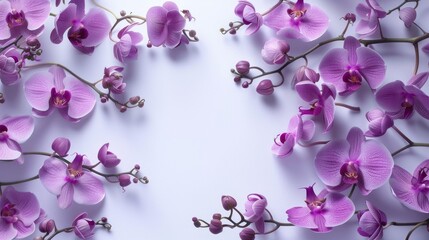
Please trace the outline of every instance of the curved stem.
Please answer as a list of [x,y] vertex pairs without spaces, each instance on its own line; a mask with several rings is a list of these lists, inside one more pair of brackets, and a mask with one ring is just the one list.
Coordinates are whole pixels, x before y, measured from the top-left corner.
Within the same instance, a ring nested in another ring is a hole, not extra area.
[[279,0],[276,4],[269,9],[260,15],[264,16],[268,14],[278,7],[279,6],[285,1],[283,0]]
[[0,182],[0,187],[3,186],[15,185],[23,183],[28,182],[39,179],[39,175],[38,175],[25,179],[16,181],[6,182]]
[[393,12],[397,10],[399,11],[401,7],[410,2],[416,2],[417,5],[419,1],[420,0],[404,0],[401,4],[396,7],[392,9],[387,12],[387,15],[389,15]]
[[310,147],[318,145],[322,145],[326,144],[330,142],[330,140],[325,140],[327,141],[319,141],[307,143],[304,144],[299,142],[297,143],[302,147]]
[[1,48],[0,49],[0,53],[12,46],[14,45],[16,46],[19,41],[20,40],[21,40],[23,36],[19,36],[16,40]]
[[346,108],[352,111],[359,112],[360,112],[360,107],[357,107],[342,103],[336,102],[335,103],[336,107],[337,106]]
[[349,194],[348,193],[348,198],[351,198],[356,188],[356,184],[353,184],[352,188]]
[[43,238],[43,239],[50,240],[52,239],[59,234],[64,232],[68,233],[72,231],[73,231],[73,227],[66,227],[68,228],[59,229],[61,230],[56,230],[52,235],[47,238]]
[[419,67],[419,55],[420,57],[419,52],[418,43],[413,43],[413,45],[415,53],[415,63],[414,72],[413,70],[414,75],[416,75],[418,71]]
[[146,22],[146,18],[138,15],[128,15],[118,18],[111,28],[109,34],[110,39],[115,42],[117,41],[115,40],[114,40],[112,35],[114,30],[119,23],[124,20],[127,20],[128,22],[133,23],[133,19],[135,18],[136,19],[143,20],[137,24],[141,24],[140,25],[145,23]]
[[421,226],[428,224],[428,221],[425,221],[421,222],[415,225],[410,231],[407,235],[405,239],[405,240],[409,240],[413,232]]
[[392,126],[392,129],[394,129],[407,143],[412,144],[413,144],[413,141],[409,138],[399,129],[395,126]]
[[114,12],[98,3],[96,0],[91,0],[92,3],[96,6],[108,12],[112,15],[117,19],[118,18]]
[[414,143],[410,143],[394,152],[391,154],[392,156],[393,157],[407,149],[413,147],[429,147],[429,143],[418,143],[412,142]]

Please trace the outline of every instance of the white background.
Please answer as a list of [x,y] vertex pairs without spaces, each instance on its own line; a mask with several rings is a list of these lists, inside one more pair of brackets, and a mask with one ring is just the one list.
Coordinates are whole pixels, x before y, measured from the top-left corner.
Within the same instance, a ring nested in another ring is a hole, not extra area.
[[[301,189],[316,182],[316,192],[323,188],[315,173],[313,161],[319,147],[305,149],[299,148],[287,159],[274,157],[270,150],[274,136],[286,130],[291,116],[297,113],[298,106],[305,104],[290,87],[289,82],[276,90],[274,96],[264,97],[255,93],[256,84],[244,90],[234,83],[229,70],[237,61],[245,59],[266,69],[274,69],[262,62],[260,51],[265,41],[275,34],[267,28],[250,37],[244,35],[244,28],[234,36],[220,34],[219,27],[228,27],[228,21],[240,20],[232,13],[237,2],[233,0],[203,1],[177,0],[178,8],[190,10],[197,20],[187,24],[187,29],[196,29],[201,42],[176,49],[154,48],[148,49],[142,43],[138,60],[126,65],[127,96],[140,95],[147,100],[144,109],[133,109],[121,114],[111,103],[103,104],[98,102],[93,112],[77,124],[67,122],[57,113],[43,119],[37,119],[35,133],[23,147],[24,151],[49,151],[52,140],[58,136],[69,137],[73,143],[71,151],[85,154],[95,162],[99,146],[110,141],[110,149],[122,159],[120,170],[130,170],[135,163],[140,163],[143,172],[150,180],[149,185],[130,185],[124,193],[118,185],[105,183],[106,197],[101,204],[94,206],[73,205],[69,209],[61,210],[57,207],[56,198],[45,190],[38,181],[20,185],[15,188],[36,192],[41,204],[51,218],[55,218],[59,227],[68,226],[78,213],[86,210],[95,220],[106,215],[113,226],[111,233],[98,229],[94,239],[140,239],[155,240],[178,239],[238,239],[239,229],[225,229],[223,233],[215,236],[206,229],[195,229],[190,218],[196,216],[209,221],[214,212],[224,213],[219,198],[225,194],[234,195],[243,211],[247,193],[261,193],[267,197],[269,207],[277,220],[285,222],[287,218],[285,211],[293,206],[303,206],[306,192]],[[60,45],[51,44],[48,37],[53,25],[52,16],[46,24],[47,32],[42,36],[44,50],[43,61],[62,63],[87,80],[96,81],[102,77],[104,67],[121,64],[113,58],[113,43],[106,41],[90,56],[79,54],[66,40]],[[338,107],[332,134],[317,134],[316,139],[344,138],[351,126],[368,127],[363,113],[377,105],[366,85],[356,94],[348,98],[339,98],[338,101],[360,106],[363,110],[359,115]],[[353,198],[357,209],[363,209],[366,198],[386,213],[390,221],[421,221],[429,216],[406,209],[394,198],[387,184],[364,198],[357,190]],[[385,82],[399,79],[408,80],[412,73],[414,57],[411,44],[390,44],[376,47],[385,58],[388,70]],[[364,239],[357,234],[357,221],[354,216],[347,224],[336,228],[329,234],[318,234],[306,229],[282,228],[274,234],[257,239]],[[307,1],[322,8],[330,15],[331,26],[322,39],[337,36],[342,30],[345,22],[339,18],[352,10],[359,1],[311,0]],[[24,165],[20,166],[14,163],[4,163],[0,165],[1,180],[16,180],[35,175],[45,159],[41,157],[27,157]],[[24,97],[21,85],[3,88],[7,101],[0,109],[2,115],[30,114],[31,110]],[[428,141],[428,122],[416,114],[409,122],[398,120],[395,124],[417,141]],[[118,12],[123,9],[144,16],[149,6],[162,5],[162,1],[101,1],[109,8]],[[412,171],[421,161],[427,158],[428,149],[410,149],[395,157],[395,162]],[[394,12],[383,24],[387,36],[412,36],[420,33],[415,29],[407,31]],[[406,143],[392,131],[382,138],[392,152]],[[391,227],[385,231],[385,239],[404,239],[409,227]],[[316,69],[322,56],[331,47],[342,47],[341,43],[334,43],[317,51],[310,56],[310,66]],[[417,22],[427,29],[429,3],[422,1]],[[292,54],[298,54],[316,44],[291,41]],[[257,11],[263,12],[277,1],[254,0]],[[296,62],[283,71],[290,82],[293,73],[303,62]],[[423,227],[417,231],[412,239],[427,239],[427,230]],[[421,54],[421,70],[427,70],[428,56]],[[24,81],[34,72],[48,69],[29,70],[23,74]],[[74,239],[73,234],[61,235],[57,239]],[[146,28],[138,29],[144,33],[147,42]],[[389,7],[400,3],[396,0]]]

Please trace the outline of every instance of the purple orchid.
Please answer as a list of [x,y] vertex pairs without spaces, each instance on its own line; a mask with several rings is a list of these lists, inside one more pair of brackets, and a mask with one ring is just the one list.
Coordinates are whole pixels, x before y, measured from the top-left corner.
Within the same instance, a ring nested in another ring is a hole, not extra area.
[[69,28],[67,35],[69,40],[75,48],[84,53],[89,54],[93,52],[96,46],[97,46],[108,36],[111,25],[104,11],[98,8],[93,8],[85,15],[85,0],[71,0],[67,7],[56,16],[55,21],[55,27],[51,33],[50,38],[53,43],[58,44],[62,42],[65,31]]
[[250,26],[246,29],[245,34],[250,35],[256,33],[262,25],[263,23],[263,18],[261,14],[256,12],[254,7],[253,4],[246,0],[240,0],[234,11],[237,16],[241,18],[244,24]]
[[18,81],[20,77],[20,69],[23,64],[22,56],[21,55],[17,50],[15,47],[11,47],[3,52],[0,56],[0,78],[1,82],[5,85],[12,85],[18,83]]
[[300,39],[304,41],[312,41],[322,36],[327,31],[329,23],[329,17],[320,9],[304,2],[304,0],[298,0],[295,4],[288,1],[281,4],[265,16],[264,20],[264,24],[277,31],[277,36],[295,39]]
[[297,83],[295,87],[299,95],[302,99],[310,104],[311,108],[307,109],[300,107],[299,110],[302,115],[311,115],[315,116],[321,114],[322,114],[325,127],[325,131],[328,131],[332,126],[334,120],[335,108],[335,103],[336,91],[334,87],[326,84],[322,84],[322,91],[320,91],[316,84],[310,81],[304,81]]
[[393,166],[393,160],[391,154],[385,146],[375,140],[370,140],[366,141],[363,133],[361,129],[354,127],[349,132],[346,140],[332,140],[321,149],[317,154],[315,159],[316,171],[319,177],[328,188],[334,191],[341,191],[346,189],[354,184],[358,186],[363,195],[367,195],[372,191],[382,186],[388,180],[391,175]]
[[27,192],[19,192],[10,186],[4,189],[0,199],[0,240],[24,239],[31,235],[35,230],[35,221],[39,218],[41,211],[37,198],[33,193]]
[[290,48],[289,44],[286,41],[273,38],[265,42],[264,46],[261,52],[262,57],[265,62],[269,64],[282,64],[286,61],[287,53],[289,52]]
[[126,83],[123,83],[123,76],[121,73],[124,69],[123,67],[115,66],[110,66],[112,67],[105,68],[104,71],[104,75],[102,81],[102,85],[104,89],[108,89],[113,93],[117,94],[121,94],[125,92]]
[[374,109],[368,112],[367,111],[366,117],[369,122],[369,129],[366,133],[365,131],[365,136],[372,137],[378,137],[384,135],[388,129],[394,125],[394,122],[392,118],[384,112],[378,109]]
[[412,175],[404,169],[396,165],[394,166],[392,176],[390,180],[390,185],[394,194],[399,201],[407,207],[413,210],[425,213],[429,213],[429,160],[426,160],[419,164]]
[[429,76],[429,72],[424,72],[416,75],[411,78],[406,85],[400,80],[388,83],[379,89],[376,94],[376,101],[386,112],[390,116],[395,119],[409,119],[413,114],[415,109],[423,118],[429,119],[429,96],[424,93],[421,89],[426,82]]
[[78,80],[72,77],[66,77],[65,71],[62,68],[54,66],[49,69],[49,73],[45,72],[37,73],[24,83],[24,87],[25,95],[27,100],[33,109],[34,116],[43,117],[50,115],[55,108],[57,108],[61,115],[66,119],[74,122],[78,121],[90,113],[95,105],[96,99],[90,88]]
[[133,27],[137,25],[137,23],[133,23],[125,27],[119,31],[117,36],[120,40],[119,42],[115,43],[113,50],[115,58],[119,60],[119,61],[123,63],[127,60],[137,59],[138,50],[137,46],[135,46],[143,40],[143,35],[138,32],[130,31]]
[[168,1],[164,3],[162,7],[160,6],[156,6],[152,7],[148,10],[146,18],[147,20],[147,25],[148,37],[152,45],[157,47],[163,45],[169,48],[175,48],[180,44],[182,36],[182,31],[184,28],[186,23],[186,19],[182,16],[176,4]]
[[21,156],[22,154],[20,144],[24,142],[32,135],[34,128],[34,121],[32,117],[28,116],[20,116],[16,117],[7,117],[1,120],[0,121],[0,160],[17,160],[17,162],[22,164],[24,160]]
[[318,82],[320,78],[320,74],[316,73],[317,72],[305,65],[303,66],[301,66],[295,73],[292,79],[291,84],[294,89],[296,85],[296,84],[303,81],[310,81],[314,83]]
[[382,82],[385,76],[386,68],[384,61],[378,53],[370,48],[362,47],[360,43],[356,38],[349,36],[344,40],[344,48],[336,48],[327,53],[321,61],[319,68],[320,73],[325,82],[334,84],[340,95],[349,95],[360,88],[363,79],[366,80],[371,89],[377,88]]
[[365,202],[368,208],[367,210],[359,211],[357,217],[359,222],[358,233],[363,236],[368,238],[368,240],[378,240],[382,239],[383,235],[383,228],[387,223],[387,219],[385,213],[375,207],[368,201]]
[[45,21],[49,16],[50,12],[50,0],[5,0],[0,2],[0,41],[2,42],[12,38],[17,38],[20,36],[39,35],[43,31],[44,27],[43,25]]
[[312,185],[306,188],[306,207],[295,207],[285,211],[288,216],[288,221],[297,226],[307,228],[317,232],[328,232],[334,227],[344,224],[346,222],[354,215],[355,207],[352,201],[347,197],[339,193],[334,193],[323,190],[318,196],[315,193]]
[[102,182],[88,171],[83,168],[84,161],[89,162],[83,155],[77,154],[73,161],[68,165],[61,161],[55,158],[50,158],[45,161],[43,167],[39,170],[39,174],[41,182],[48,191],[57,196],[60,209],[61,208],[66,208],[70,206],[73,200],[78,204],[95,205],[104,199],[105,194]]
[[263,195],[259,194],[250,194],[247,196],[247,200],[245,204],[245,211],[244,215],[247,217],[247,221],[254,223],[256,228],[257,229],[259,233],[264,233],[265,229],[264,217],[263,216],[267,205],[267,201],[265,197]]
[[356,27],[356,32],[362,37],[368,37],[376,33],[379,29],[379,19],[383,18],[387,15],[383,8],[380,6],[376,0],[366,0],[366,4],[360,3],[356,6],[356,11],[358,15],[361,19],[358,23]]
[[89,218],[88,219],[88,214],[85,212],[77,216],[72,223],[73,231],[78,238],[83,239],[90,239],[94,234],[94,230],[96,225],[95,221]]
[[291,118],[288,128],[288,132],[283,133],[278,135],[274,141],[274,143],[272,147],[272,151],[274,155],[281,156],[287,156],[291,154],[293,150],[295,144],[302,140],[307,141],[311,140],[314,135],[315,129],[315,123],[311,120],[303,121],[300,115],[298,115]]

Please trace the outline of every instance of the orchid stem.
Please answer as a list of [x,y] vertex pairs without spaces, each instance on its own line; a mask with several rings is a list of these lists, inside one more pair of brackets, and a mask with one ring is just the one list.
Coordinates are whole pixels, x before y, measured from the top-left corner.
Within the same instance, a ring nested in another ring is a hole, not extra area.
[[352,111],[359,112],[360,112],[360,107],[357,107],[342,103],[340,103],[336,102],[335,105],[337,106],[346,108]]
[[410,230],[405,239],[405,240],[409,240],[413,232],[420,227],[424,225],[427,225],[429,222],[428,220],[421,222],[417,224]]
[[349,194],[348,193],[348,198],[351,198],[356,188],[356,184],[353,184],[352,188]]
[[406,136],[402,131],[395,126],[392,126],[392,129],[394,129],[407,143],[412,144],[414,143],[411,139]]
[[96,0],[91,0],[94,5],[108,12],[117,19],[118,19],[118,18],[114,12],[98,3]]
[[14,45],[16,46],[20,39],[22,39],[23,36],[19,36],[16,40],[11,43],[10,43],[7,45],[1,48],[0,49],[0,53],[12,46]]
[[415,53],[415,63],[414,72],[413,70],[414,75],[416,75],[418,71],[419,67],[419,55],[420,57],[419,52],[418,43],[413,43],[413,45]]
[[416,147],[429,147],[429,143],[418,143],[412,142],[414,143],[410,143],[396,151],[391,154],[392,156],[393,157],[405,150],[409,148]]
[[39,179],[39,175],[38,175],[25,179],[16,181],[8,182],[0,182],[0,187],[3,186],[15,185],[23,183],[28,182]]
[[322,145],[326,144],[330,142],[330,140],[325,140],[327,141],[318,141],[314,142],[306,143],[305,144],[301,143],[298,142],[298,144],[302,147],[310,147],[318,145]]
[[61,230],[56,230],[52,235],[47,238],[43,237],[43,239],[47,240],[51,240],[56,236],[61,233],[65,232],[67,233],[72,232],[74,228],[72,227],[66,227],[68,228],[59,229]]

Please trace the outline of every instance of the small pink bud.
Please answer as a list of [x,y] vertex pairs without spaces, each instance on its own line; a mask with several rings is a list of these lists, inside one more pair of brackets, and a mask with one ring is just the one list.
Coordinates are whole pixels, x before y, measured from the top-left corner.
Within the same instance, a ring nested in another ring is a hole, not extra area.
[[133,96],[135,97],[130,97],[129,100],[129,102],[133,105],[137,104],[140,100],[140,97],[138,96]]
[[218,234],[222,232],[223,228],[222,223],[220,220],[216,219],[212,219],[209,226],[209,231],[214,234]]
[[248,73],[249,73],[250,67],[250,63],[247,61],[239,61],[236,65],[236,69],[239,74],[244,75]]
[[267,80],[262,80],[258,85],[256,90],[257,92],[258,93],[262,95],[271,95],[274,91],[274,87],[271,80],[265,79]]
[[120,186],[123,187],[125,187],[131,184],[131,180],[129,175],[127,174],[121,174],[118,178]]
[[347,21],[351,21],[353,24],[356,20],[356,15],[352,13],[347,13],[344,17],[345,20]]
[[240,233],[239,235],[241,240],[254,240],[255,238],[255,231],[251,228],[244,228]]
[[67,154],[70,148],[71,144],[68,138],[59,137],[55,139],[52,144],[52,148],[54,151],[56,153],[61,157],[67,156]]
[[221,220],[221,216],[222,217],[220,213],[217,213],[213,214],[212,218],[214,219]]
[[228,211],[234,209],[237,205],[237,203],[235,199],[231,196],[222,196],[222,198],[221,199],[223,208]]
[[55,221],[51,219],[46,219],[39,224],[39,228],[40,232],[45,233],[51,233],[55,228]]
[[248,88],[249,86],[249,82],[246,81],[242,83],[242,87],[244,88]]

